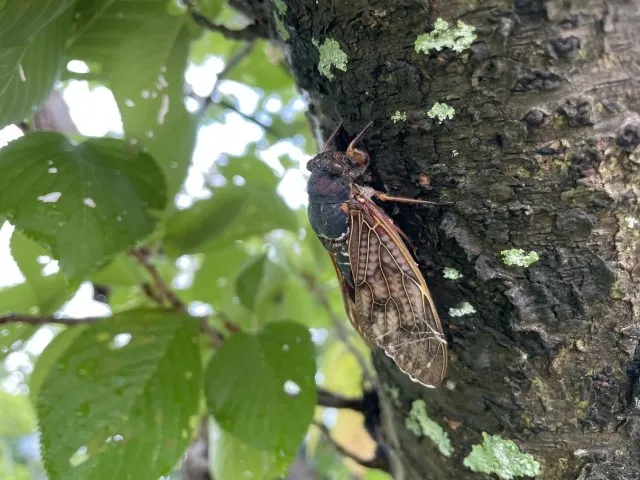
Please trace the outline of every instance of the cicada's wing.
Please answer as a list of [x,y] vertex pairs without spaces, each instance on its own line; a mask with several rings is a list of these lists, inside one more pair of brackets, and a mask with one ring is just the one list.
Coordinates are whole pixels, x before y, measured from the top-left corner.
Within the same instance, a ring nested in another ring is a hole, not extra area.
[[358,333],[368,344],[371,348],[376,345],[371,341],[366,333],[362,329],[362,323],[359,318],[358,315],[355,302],[355,289],[346,282],[342,273],[336,262],[334,255],[330,253],[331,260],[334,266],[341,289],[345,310],[349,319],[351,324]]
[[441,383],[446,373],[447,365],[447,344],[442,331],[440,320],[424,279],[391,219],[369,199],[358,195],[349,208],[350,220],[349,254],[355,288],[354,297],[357,318],[360,322],[359,331],[384,350],[386,354],[394,360],[398,367],[415,381],[429,387],[434,387]]

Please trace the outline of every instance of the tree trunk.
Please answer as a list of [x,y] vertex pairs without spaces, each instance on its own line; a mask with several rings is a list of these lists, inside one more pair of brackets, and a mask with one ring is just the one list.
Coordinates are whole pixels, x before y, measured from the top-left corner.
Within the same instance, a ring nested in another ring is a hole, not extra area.
[[[450,349],[448,381],[436,390],[426,390],[406,379],[384,355],[374,354],[386,401],[386,434],[404,471],[395,473],[397,478],[426,480],[489,478],[462,465],[473,445],[482,443],[482,432],[512,440],[540,463],[539,479],[640,479],[640,347],[640,285],[638,197],[640,193],[640,126],[638,87],[640,48],[640,0],[514,0],[395,0],[277,0],[275,4],[254,0],[237,1],[231,3],[277,32],[298,84],[309,100],[310,118],[325,136],[342,120],[351,136],[372,119],[376,125],[363,141],[373,158],[373,184],[391,194],[451,203],[432,207],[383,206],[413,242],[420,265],[442,317]],[[415,52],[414,43],[419,34],[431,31],[437,18],[475,26],[477,37],[470,49]],[[424,398],[429,417],[448,431],[455,452],[445,458],[428,438],[418,437],[404,426],[413,401]],[[327,38],[336,40],[347,56],[346,72],[332,67],[333,80],[318,73],[319,48]],[[505,264],[500,252],[511,249],[536,252],[540,259],[528,267]],[[455,108],[454,118],[440,123],[426,114],[437,101]],[[458,280],[444,279],[443,267],[453,267],[464,276]],[[451,315],[464,301],[471,305],[475,313]],[[406,121],[391,121],[395,112],[406,112]],[[395,402],[388,393],[396,389],[401,393]]]

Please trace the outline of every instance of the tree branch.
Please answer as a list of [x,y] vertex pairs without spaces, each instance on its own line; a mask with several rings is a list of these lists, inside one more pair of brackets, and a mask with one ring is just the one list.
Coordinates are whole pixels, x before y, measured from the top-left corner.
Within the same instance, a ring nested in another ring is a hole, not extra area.
[[19,323],[25,323],[30,325],[39,326],[47,324],[57,324],[71,326],[95,323],[109,317],[96,317],[74,318],[66,318],[51,316],[37,316],[24,314],[10,313],[4,315],[0,315],[0,324]]
[[254,23],[240,30],[234,30],[222,25],[219,25],[210,20],[200,13],[196,8],[195,2],[192,0],[183,0],[183,3],[187,9],[191,17],[196,24],[208,30],[218,32],[225,36],[227,39],[234,40],[254,40],[260,38],[268,38],[268,32],[265,25]]
[[231,57],[222,70],[217,76],[210,93],[205,97],[202,105],[200,111],[204,113],[213,102],[214,104],[214,97],[221,80],[224,80],[230,73],[244,58],[250,54],[253,49],[254,43],[252,42],[248,42]]
[[326,439],[339,454],[354,461],[363,467],[379,469],[390,474],[391,470],[389,459],[383,455],[376,455],[371,459],[364,459],[356,454],[348,451],[335,441],[331,436],[329,429],[323,424],[314,420],[313,425],[320,429]]
[[360,412],[364,412],[363,398],[348,398],[328,391],[318,386],[317,391],[317,399],[316,404],[319,406],[331,408],[350,409]]

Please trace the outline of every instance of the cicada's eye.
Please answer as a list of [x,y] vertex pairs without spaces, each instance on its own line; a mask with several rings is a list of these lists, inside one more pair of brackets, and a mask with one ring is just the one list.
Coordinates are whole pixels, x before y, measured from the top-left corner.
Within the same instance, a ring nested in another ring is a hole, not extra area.
[[333,161],[328,164],[328,172],[334,175],[339,175],[344,173],[344,166],[341,162],[335,161]]
[[311,172],[316,168],[317,164],[316,156],[308,161],[306,165],[306,169],[310,172]]

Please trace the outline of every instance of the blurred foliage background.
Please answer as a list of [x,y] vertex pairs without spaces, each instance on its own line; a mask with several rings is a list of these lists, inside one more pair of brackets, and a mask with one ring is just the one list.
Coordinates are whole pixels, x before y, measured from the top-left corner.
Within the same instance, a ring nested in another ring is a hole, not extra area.
[[[278,45],[250,36],[246,20],[220,0],[199,0],[192,8],[219,27],[202,28],[185,6],[173,0],[63,0],[56,2],[0,1],[0,216],[0,361],[0,478],[11,480],[50,478],[181,478],[180,457],[202,432],[208,437],[211,476],[218,479],[285,478],[293,461],[302,462],[313,476],[298,478],[386,478],[342,457],[311,420],[327,425],[334,440],[361,458],[373,457],[375,444],[363,426],[363,415],[357,411],[316,406],[317,387],[350,398],[362,397],[366,349],[347,324],[333,267],[306,220],[305,164],[318,148],[306,118],[306,105],[288,72]],[[68,114],[59,99],[64,98],[76,127],[60,128],[60,118]]]

